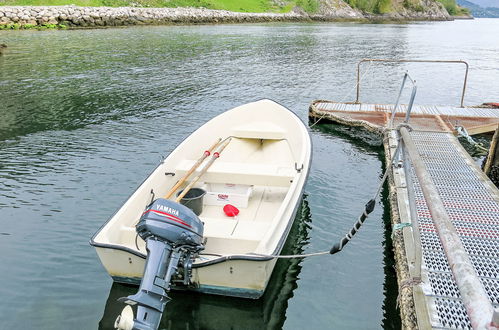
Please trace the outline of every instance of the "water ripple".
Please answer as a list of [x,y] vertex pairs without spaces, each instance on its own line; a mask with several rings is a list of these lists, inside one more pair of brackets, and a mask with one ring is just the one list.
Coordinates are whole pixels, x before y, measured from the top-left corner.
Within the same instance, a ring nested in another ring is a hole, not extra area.
[[[499,97],[497,60],[499,23],[488,20],[434,23],[370,25],[345,23],[329,24],[272,24],[146,27],[118,29],[67,31],[0,31],[0,39],[10,47],[0,59],[0,248],[2,259],[2,300],[1,305],[4,328],[96,329],[111,283],[88,242],[92,235],[166,154],[205,121],[229,108],[262,98],[271,98],[290,108],[306,123],[309,102],[314,99],[354,100],[356,63],[364,57],[469,59],[471,66],[467,103],[476,104]],[[332,257],[306,259],[301,264],[291,266],[274,320],[277,328],[372,328],[374,324],[381,324],[384,316],[385,283],[393,280],[384,268],[386,257],[383,206],[378,205],[362,229],[342,252]],[[361,140],[357,130],[341,130],[329,125],[317,125],[311,131],[314,147],[314,158],[307,186],[310,228],[303,250],[309,252],[328,249],[349,230],[376,188],[381,172],[380,148],[369,137]],[[417,98],[418,103],[456,104],[459,97],[461,68],[409,65],[371,66],[362,83],[361,101],[392,102],[396,98],[402,73],[409,68],[416,77],[421,90]],[[199,309],[219,305],[225,298],[202,298]],[[209,328],[202,318],[196,318],[199,328]],[[180,304],[192,302],[193,297],[179,298]],[[181,322],[179,313],[173,317],[173,322]]]

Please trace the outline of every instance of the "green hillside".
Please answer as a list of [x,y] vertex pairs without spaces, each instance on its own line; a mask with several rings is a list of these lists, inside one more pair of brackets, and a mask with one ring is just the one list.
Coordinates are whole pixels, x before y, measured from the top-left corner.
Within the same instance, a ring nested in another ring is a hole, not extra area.
[[88,6],[101,6],[118,7],[122,6],[147,7],[202,7],[210,9],[219,9],[240,12],[289,12],[295,6],[299,6],[310,12],[316,11],[318,7],[318,0],[307,0],[281,1],[287,5],[281,6],[277,5],[271,0],[175,0],[5,0],[1,2],[4,5],[39,6],[49,5],[47,6],[65,5]]
[[[291,11],[296,6],[300,7],[309,13],[315,13],[319,10],[321,0],[282,0],[278,1],[272,0],[2,0],[0,4],[5,5],[38,6],[48,5],[50,6],[65,5],[88,6],[101,6],[118,7],[122,6],[143,7],[202,7],[210,9],[219,9],[240,12],[268,12],[283,13]],[[420,0],[343,0],[352,7],[368,13],[381,14],[396,11],[400,3],[405,7],[416,11],[423,10]],[[442,3],[451,15],[459,15],[463,14],[462,8],[456,5],[456,0],[435,0]]]
[[373,13],[377,14],[388,13],[392,11],[392,0],[343,0],[347,3],[353,8],[359,9],[364,12]]
[[436,0],[441,3],[442,3],[450,15],[465,15],[470,14],[470,11],[466,8],[461,7],[456,4],[456,0]]

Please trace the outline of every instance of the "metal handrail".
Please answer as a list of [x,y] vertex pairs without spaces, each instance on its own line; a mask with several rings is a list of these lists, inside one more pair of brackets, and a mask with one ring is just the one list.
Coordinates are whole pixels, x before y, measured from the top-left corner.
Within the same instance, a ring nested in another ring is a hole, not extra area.
[[360,65],[365,62],[379,62],[402,63],[450,63],[465,64],[466,68],[463,87],[462,91],[460,107],[464,107],[464,97],[466,89],[469,66],[467,62],[460,60],[407,60],[401,59],[403,60],[391,59],[362,59],[357,66],[357,90],[356,99],[355,103],[359,103],[360,93]]
[[473,329],[497,329],[497,311],[495,311],[466,251],[453,224],[448,215],[434,183],[423,161],[420,156],[416,146],[411,137],[409,131],[406,127],[401,127],[399,131],[404,142],[404,145],[411,159],[417,177],[427,203],[428,208],[432,217],[454,278],[459,289],[463,303],[467,311]]
[[[409,102],[404,121],[405,125],[409,123],[411,113],[417,91],[417,85],[415,79],[414,81],[407,71],[404,75],[399,93],[397,97],[396,103],[392,111],[387,127],[393,129],[393,123],[396,113],[407,79],[411,82],[413,86]],[[420,238],[416,212],[413,203],[413,198],[409,197],[409,206],[411,217],[416,220],[416,224],[413,228],[413,239],[416,244],[420,243]],[[421,267],[422,261],[421,246],[415,250],[415,277],[421,278]],[[413,184],[408,173],[409,164],[408,166],[408,157],[406,157],[405,145],[402,148],[401,158],[403,162],[404,171],[406,175],[407,188]],[[411,195],[411,189],[406,189],[409,196]],[[395,159],[398,155],[394,155],[394,162],[396,159]],[[401,139],[399,143],[404,144]]]
[[404,122],[404,123],[408,123],[410,118],[410,116],[414,102],[415,97],[417,92],[417,88],[416,81],[410,76],[408,72],[407,71],[404,75],[400,90],[394,107],[392,111],[390,119],[388,123],[388,128],[393,128],[393,121],[395,117],[397,108],[398,108],[399,104],[407,79],[412,83],[413,87],[407,111],[406,112],[406,116]]

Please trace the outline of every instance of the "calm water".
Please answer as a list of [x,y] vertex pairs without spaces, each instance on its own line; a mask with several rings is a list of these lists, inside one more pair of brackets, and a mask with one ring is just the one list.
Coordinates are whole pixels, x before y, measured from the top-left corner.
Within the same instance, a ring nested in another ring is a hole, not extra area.
[[[0,329],[109,329],[121,306],[114,300],[136,289],[113,284],[87,241],[163,157],[203,122],[234,106],[262,98],[272,98],[296,112],[306,123],[309,102],[314,99],[354,100],[355,66],[361,58],[434,59],[463,59],[471,63],[466,105],[499,100],[499,20],[484,20],[394,25],[348,24],[297,24],[182,26],[70,31],[0,31],[0,41],[10,46],[0,62]],[[168,307],[162,325],[169,329],[374,329],[399,327],[395,302],[397,292],[390,252],[387,207],[381,201],[372,216],[345,250],[334,256],[280,262],[264,299],[254,301],[181,293],[173,294],[174,300]],[[350,227],[375,190],[382,170],[381,148],[350,137],[356,131],[323,124],[311,128],[314,157],[303,206],[286,250],[312,252],[330,248]],[[408,69],[420,85],[417,104],[458,104],[464,68],[453,65],[364,66],[361,100],[375,102],[394,102],[403,72]]]

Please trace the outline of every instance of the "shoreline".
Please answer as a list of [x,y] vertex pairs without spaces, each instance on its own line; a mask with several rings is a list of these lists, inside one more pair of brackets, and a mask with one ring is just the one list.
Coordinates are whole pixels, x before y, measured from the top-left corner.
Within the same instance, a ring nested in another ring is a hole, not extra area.
[[0,29],[36,28],[40,27],[59,28],[96,28],[141,25],[208,24],[233,23],[297,22],[364,22],[369,23],[392,22],[431,21],[446,21],[453,20],[453,17],[439,13],[393,13],[381,15],[365,14],[350,8],[340,8],[326,14],[308,14],[300,10],[295,10],[285,14],[271,13],[247,13],[187,7],[177,8],[110,7],[81,7],[70,5],[68,6],[0,6]]

